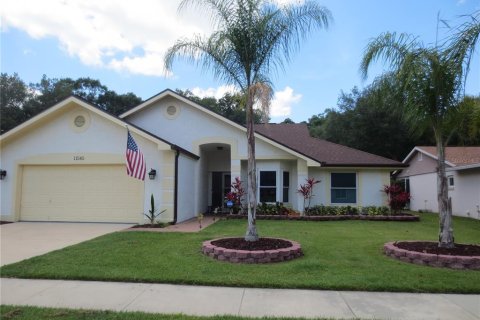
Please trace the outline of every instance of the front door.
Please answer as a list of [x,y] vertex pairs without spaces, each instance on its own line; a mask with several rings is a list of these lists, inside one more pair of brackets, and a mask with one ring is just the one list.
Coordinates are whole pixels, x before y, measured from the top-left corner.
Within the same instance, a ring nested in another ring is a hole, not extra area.
[[212,207],[215,208],[219,207],[222,208],[224,207],[226,193],[230,192],[231,182],[231,174],[228,172],[212,172]]

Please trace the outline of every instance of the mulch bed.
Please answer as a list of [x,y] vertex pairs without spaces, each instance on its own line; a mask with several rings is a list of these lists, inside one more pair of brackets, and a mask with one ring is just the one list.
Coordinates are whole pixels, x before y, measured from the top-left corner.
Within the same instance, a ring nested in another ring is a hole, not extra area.
[[14,222],[6,221],[0,221],[0,225],[13,223]]
[[253,242],[247,241],[243,238],[226,238],[213,241],[212,242],[213,245],[224,248],[229,249],[244,250],[248,251],[265,250],[272,250],[284,248],[288,248],[292,246],[291,242],[285,240],[272,238],[261,238],[257,241]]
[[439,248],[438,243],[434,242],[420,242],[412,241],[410,242],[396,242],[395,245],[399,248],[410,251],[433,254],[437,254],[455,256],[480,256],[480,245],[459,244],[455,244],[455,248]]

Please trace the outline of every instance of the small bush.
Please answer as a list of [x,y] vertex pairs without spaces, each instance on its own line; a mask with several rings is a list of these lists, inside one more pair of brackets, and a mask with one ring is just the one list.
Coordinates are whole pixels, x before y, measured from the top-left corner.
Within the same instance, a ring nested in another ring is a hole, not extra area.
[[354,207],[350,206],[331,206],[317,205],[310,208],[306,213],[306,215],[311,216],[320,216],[343,215],[357,215],[361,214],[366,215],[389,215],[390,211],[388,207],[384,206],[377,207],[377,206]]
[[384,206],[366,206],[361,208],[361,214],[366,215],[373,216],[384,215],[390,215],[390,210],[388,207]]
[[286,207],[281,203],[278,202],[274,204],[262,203],[260,203],[257,207],[257,214],[262,215],[274,215],[293,216],[299,216],[300,214],[299,212],[291,208]]
[[411,198],[410,193],[404,191],[400,185],[396,184],[393,184],[389,186],[385,185],[383,191],[388,197],[388,203],[390,207],[394,214],[398,214],[400,210],[404,209],[406,205],[407,205]]

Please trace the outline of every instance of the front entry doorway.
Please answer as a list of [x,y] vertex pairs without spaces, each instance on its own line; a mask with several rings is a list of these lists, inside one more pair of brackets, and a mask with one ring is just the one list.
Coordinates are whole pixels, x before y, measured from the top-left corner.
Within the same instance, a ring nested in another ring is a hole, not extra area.
[[212,208],[218,208],[216,207],[223,208],[225,205],[225,197],[231,190],[231,176],[230,172],[212,172]]

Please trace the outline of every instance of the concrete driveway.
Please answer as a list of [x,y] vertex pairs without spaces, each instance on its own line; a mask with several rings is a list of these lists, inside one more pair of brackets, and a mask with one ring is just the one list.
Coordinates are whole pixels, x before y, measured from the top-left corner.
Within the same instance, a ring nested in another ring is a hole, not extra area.
[[17,222],[13,223],[0,225],[1,252],[0,259],[0,265],[9,264],[40,255],[91,239],[109,233],[129,228],[130,224],[90,223],[70,223],[34,222]]

